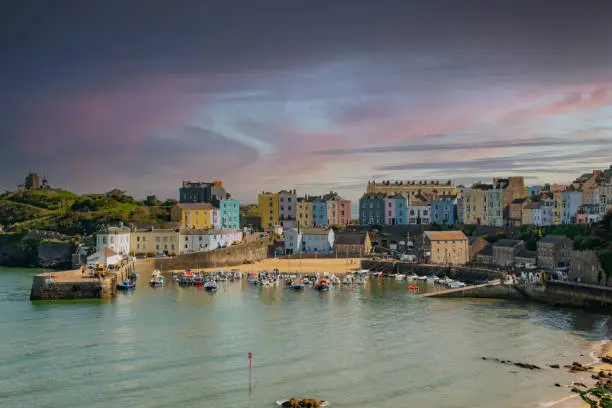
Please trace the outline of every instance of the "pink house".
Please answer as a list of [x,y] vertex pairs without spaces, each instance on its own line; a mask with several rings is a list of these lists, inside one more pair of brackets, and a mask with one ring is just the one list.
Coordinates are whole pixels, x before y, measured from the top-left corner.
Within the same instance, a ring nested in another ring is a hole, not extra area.
[[339,216],[338,221],[339,225],[347,225],[350,223],[351,219],[351,204],[350,200],[346,200],[342,199],[338,201]]

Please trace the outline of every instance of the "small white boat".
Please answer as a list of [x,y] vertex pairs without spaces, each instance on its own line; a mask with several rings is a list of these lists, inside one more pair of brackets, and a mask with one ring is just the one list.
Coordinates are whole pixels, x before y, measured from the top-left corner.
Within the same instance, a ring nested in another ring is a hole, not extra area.
[[205,290],[210,291],[216,291],[217,289],[217,287],[215,281],[211,280],[204,284],[204,286]]
[[[284,406],[282,405],[289,402],[289,399],[284,399],[286,400],[280,400],[276,401],[276,405],[282,407]],[[329,407],[330,405],[331,404],[327,401],[323,400],[319,400],[320,405],[318,406],[323,407]]]
[[395,276],[395,280],[404,280],[406,277],[406,275],[402,274],[396,274]]
[[351,284],[353,283],[353,279],[351,277],[347,276],[343,278],[342,283],[345,284]]
[[418,281],[425,281],[427,280],[427,276],[417,276],[416,279]]
[[415,274],[410,274],[412,275],[409,275],[405,278],[409,281],[412,281],[417,280],[418,276]]

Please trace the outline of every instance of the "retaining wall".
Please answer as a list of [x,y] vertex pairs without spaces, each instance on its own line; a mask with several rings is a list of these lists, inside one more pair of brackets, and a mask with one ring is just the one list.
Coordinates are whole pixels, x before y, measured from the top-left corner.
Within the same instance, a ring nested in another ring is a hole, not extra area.
[[[180,270],[191,268],[200,268],[221,267],[238,265],[257,262],[268,257],[268,244],[261,242],[254,242],[256,243],[242,244],[212,251],[183,254],[174,257],[164,258],[154,258],[155,267],[164,271],[175,269]],[[149,260],[142,260],[147,262],[139,262],[138,267],[142,267],[146,268],[151,265]]]

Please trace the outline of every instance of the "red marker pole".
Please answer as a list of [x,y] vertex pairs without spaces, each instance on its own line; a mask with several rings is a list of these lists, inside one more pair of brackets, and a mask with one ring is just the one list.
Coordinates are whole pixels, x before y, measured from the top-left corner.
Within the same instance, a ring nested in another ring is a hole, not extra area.
[[250,352],[248,353],[249,365],[249,391],[253,390],[252,389],[252,353]]

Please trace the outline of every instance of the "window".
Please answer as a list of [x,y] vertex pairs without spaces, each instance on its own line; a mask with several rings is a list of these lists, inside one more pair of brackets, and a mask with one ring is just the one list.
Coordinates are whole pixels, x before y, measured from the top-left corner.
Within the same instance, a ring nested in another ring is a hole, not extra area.
[[137,249],[140,249],[140,244],[137,244]]
[[156,249],[159,250],[160,246],[158,245],[156,245]]
[[141,237],[137,236],[137,242],[140,242],[140,238]]
[[188,246],[186,243],[185,246],[184,246],[186,250],[188,247]]
[[290,206],[288,206],[288,211],[291,211],[292,207]]
[[171,249],[174,250],[175,248],[175,246],[173,245],[171,245]]
[[202,241],[202,236],[199,236],[199,241]]
[[288,197],[288,202],[292,202],[292,198],[290,197]]
[[157,236],[156,238],[156,242],[159,242],[157,243],[161,242],[161,237]]
[[284,202],[284,198],[281,197],[280,200],[280,202]]

